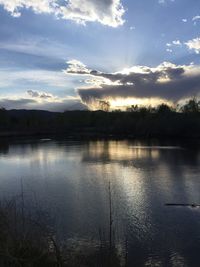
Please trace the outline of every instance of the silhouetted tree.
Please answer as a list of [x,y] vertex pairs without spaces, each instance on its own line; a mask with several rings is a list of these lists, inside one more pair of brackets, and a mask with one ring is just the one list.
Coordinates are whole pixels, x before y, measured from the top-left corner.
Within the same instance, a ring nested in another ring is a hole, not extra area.
[[162,104],[156,108],[145,106],[139,107],[136,105],[131,106],[127,111],[122,111],[108,112],[110,108],[109,101],[99,100],[99,108],[103,111],[68,111],[61,113],[55,113],[44,111],[18,110],[10,110],[0,109],[0,134],[31,134],[66,133],[89,136],[96,136],[101,135],[105,136],[114,135],[118,135],[140,137],[158,137],[165,136],[169,137],[174,136],[200,136],[200,103],[196,98],[192,98],[181,108],[177,109],[178,112],[173,108],[165,104]]
[[172,108],[166,104],[162,104],[160,105],[159,105],[157,109],[157,113],[162,114],[167,114],[172,112]]
[[199,113],[200,111],[200,101],[198,101],[195,97],[191,99],[181,108],[181,111],[184,113]]
[[99,109],[103,111],[108,112],[110,109],[110,103],[109,102],[104,100],[100,100],[99,103]]
[[0,110],[0,128],[4,128],[8,126],[9,122],[9,118],[7,112],[5,108],[1,107]]
[[132,105],[126,109],[128,112],[138,112],[139,110],[139,109],[138,105]]

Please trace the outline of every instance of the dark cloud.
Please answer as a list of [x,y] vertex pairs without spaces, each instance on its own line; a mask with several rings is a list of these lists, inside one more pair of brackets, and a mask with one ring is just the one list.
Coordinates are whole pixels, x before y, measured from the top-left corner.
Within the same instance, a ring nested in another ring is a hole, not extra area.
[[30,105],[32,104],[36,104],[37,102],[35,100],[31,99],[20,98],[18,99],[12,99],[2,98],[4,99],[0,99],[0,107],[2,107],[8,109],[17,109],[26,108]]
[[119,81],[119,83],[124,84],[130,83],[137,84],[137,83],[141,84],[145,84],[148,82],[157,82],[160,78],[164,78],[167,77],[170,79],[175,79],[180,78],[180,76],[184,73],[184,69],[183,67],[175,68],[169,67],[167,67],[164,69],[153,71],[149,68],[143,68],[143,70],[147,72],[143,73],[131,72],[127,74],[119,73],[112,74],[99,72],[95,70],[90,71],[90,75],[94,76],[101,77],[108,79],[113,82]]
[[[94,81],[92,88],[79,88],[78,92],[83,102],[87,103],[91,100],[110,98],[131,98],[129,97],[138,98],[158,98],[173,101],[177,101],[187,97],[189,97],[200,92],[200,67],[191,65],[187,66],[178,66],[166,62],[155,68],[151,68],[143,66],[134,67],[122,72],[114,73],[105,73],[94,70],[89,70],[85,67],[86,70],[84,74],[84,69],[77,71],[77,74],[82,74],[92,76],[94,80],[100,78],[104,78],[107,79],[99,84],[101,85],[97,87]],[[67,73],[75,74],[76,70],[71,65],[69,69],[66,70]]]
[[65,99],[61,100],[58,102],[54,101],[50,102],[37,102],[36,100],[32,99],[21,98],[13,100],[14,99],[10,99],[5,98],[1,99],[0,100],[0,107],[2,107],[8,109],[27,109],[46,110],[60,112],[62,112],[66,110],[84,110],[88,108],[83,104],[81,103],[79,99]]
[[84,102],[88,102],[93,99],[103,99],[108,97],[115,98],[127,98],[131,97],[138,98],[159,98],[173,101],[177,101],[187,97],[193,96],[195,94],[199,93],[200,89],[200,80],[199,76],[194,78],[184,79],[181,81],[177,81],[169,82],[164,84],[152,83],[147,82],[146,84],[142,83],[138,83],[137,85],[102,85],[102,88],[77,89],[81,98]]
[[40,109],[52,111],[58,112],[62,112],[68,110],[87,110],[87,106],[80,102],[82,101],[78,100],[72,99],[74,100],[64,100],[61,102],[52,102],[40,104],[34,107],[34,109]]

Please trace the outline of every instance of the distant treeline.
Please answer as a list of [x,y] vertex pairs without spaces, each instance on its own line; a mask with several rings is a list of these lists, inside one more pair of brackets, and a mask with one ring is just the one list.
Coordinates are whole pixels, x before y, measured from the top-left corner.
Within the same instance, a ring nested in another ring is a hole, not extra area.
[[39,134],[62,134],[73,135],[81,137],[107,137],[111,136],[122,137],[188,137],[200,137],[200,102],[193,98],[181,107],[173,108],[165,104],[162,104],[156,108],[132,106],[125,111],[114,111],[110,112],[101,110],[95,111],[66,111],[62,113],[34,110],[5,110],[3,107],[0,111],[0,136],[30,134],[34,135]]

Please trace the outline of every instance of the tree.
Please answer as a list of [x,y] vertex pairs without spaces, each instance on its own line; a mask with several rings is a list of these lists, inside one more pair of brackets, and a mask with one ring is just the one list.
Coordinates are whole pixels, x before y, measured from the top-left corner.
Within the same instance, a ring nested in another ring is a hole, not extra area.
[[103,111],[108,112],[110,109],[110,103],[109,102],[104,100],[100,100],[99,103],[99,109]]
[[171,106],[170,108],[167,104],[162,103],[164,104],[159,105],[157,109],[157,113],[162,114],[167,114],[171,112],[172,112]]
[[138,105],[131,105],[131,106],[127,108],[127,112],[138,112],[139,110],[139,109]]
[[0,127],[4,127],[8,126],[9,120],[7,112],[5,108],[1,107],[0,108]]
[[198,101],[195,97],[191,99],[181,108],[181,111],[184,113],[199,113],[200,111],[200,101]]

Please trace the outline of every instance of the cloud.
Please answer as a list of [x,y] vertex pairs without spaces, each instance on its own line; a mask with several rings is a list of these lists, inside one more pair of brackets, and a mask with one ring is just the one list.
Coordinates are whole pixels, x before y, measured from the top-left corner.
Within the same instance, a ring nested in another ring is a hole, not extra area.
[[0,0],[0,5],[3,5],[4,9],[11,13],[12,16],[17,17],[21,16],[21,9],[25,8],[27,9],[31,8],[34,12],[39,13],[52,13],[55,7],[55,1],[49,0]]
[[88,109],[86,105],[81,102],[79,98],[73,98],[67,97],[69,98],[65,98],[58,102],[57,100],[57,102],[51,101],[53,102],[43,103],[35,105],[32,106],[33,109],[40,109],[52,111],[57,112],[62,112],[68,110],[86,110]]
[[[84,103],[88,104],[93,101],[101,99],[111,100],[120,98],[121,99],[133,98],[136,99],[144,99],[148,98],[161,99],[168,101],[177,101],[191,96],[200,92],[200,66],[188,65],[177,65],[167,62],[163,62],[163,63],[154,68],[145,66],[136,66],[114,73],[107,73],[89,69],[85,67],[87,70],[86,72],[82,71],[76,73],[80,75],[88,75],[94,82],[90,86],[86,86],[83,88],[78,88],[77,91],[83,102]],[[69,75],[76,74],[75,71],[71,72],[72,66],[70,66],[65,72]],[[97,85],[97,82],[99,78],[104,79],[102,83]]]
[[182,45],[180,41],[181,40],[175,40],[171,42],[175,45],[179,45],[178,46]]
[[[170,43],[166,43],[166,46],[169,48],[173,46],[182,46],[182,44],[180,40],[175,40]],[[172,49],[167,49],[170,50]]]
[[175,40],[170,43],[166,43],[167,49],[165,49],[169,52],[172,52],[172,49],[170,49],[174,46],[178,46],[181,47],[185,46],[190,50],[196,51],[194,52],[197,54],[199,54],[200,52],[200,38],[198,37],[193,39],[186,41],[188,42],[182,42],[179,40]]
[[175,0],[158,0],[159,5],[160,4],[164,4],[168,2],[175,2]]
[[47,99],[51,99],[55,97],[51,94],[44,92],[40,92],[31,90],[27,90],[27,94],[32,97],[35,98]]
[[199,22],[200,18],[200,15],[196,15],[198,16],[194,16],[192,19],[192,22],[193,20],[195,27],[196,25],[198,20]]
[[131,31],[136,29],[136,27],[134,26],[130,26],[129,28]]
[[84,23],[89,21],[94,22],[98,22],[104,25],[107,25],[112,27],[116,27],[123,24],[124,22],[123,18],[122,18],[125,11],[122,5],[121,0],[74,0],[63,1],[57,0],[0,0],[0,5],[2,5],[13,17],[17,17],[21,16],[21,11],[24,9],[32,9],[35,13],[39,13],[54,14],[58,18],[69,20],[72,20],[78,23]]
[[57,87],[66,88],[68,81],[68,80],[64,74],[60,71],[40,70],[42,69],[28,70],[8,69],[0,69],[0,78],[1,76],[0,83],[0,88],[21,86],[26,84],[27,85],[28,83],[28,86],[32,85],[49,86],[59,88]]
[[28,106],[36,103],[36,101],[32,99],[20,98],[16,99],[4,98],[0,98],[0,107],[3,107],[7,109],[17,109],[26,108]]
[[67,62],[68,66],[67,72],[73,74],[89,74],[90,72],[89,68],[88,70],[86,66],[86,65],[81,62],[77,60],[71,60]]
[[166,52],[171,53],[173,52],[173,49],[171,49],[175,46],[182,46],[182,42],[181,44],[180,40],[175,40],[170,43],[166,43],[166,48],[167,46],[166,51]]
[[198,14],[196,17],[195,15],[192,19],[192,21],[199,20],[200,18],[200,16]]
[[174,52],[173,51],[172,49],[168,48],[165,50],[170,53]]
[[200,52],[200,38],[196,38],[191,40],[190,40],[185,43],[185,44],[190,50],[194,50],[198,55]]
[[22,98],[24,97],[12,98],[0,98],[0,107],[3,107],[9,110],[12,109],[30,109],[43,110],[47,110],[57,112],[62,112],[66,110],[84,110],[88,108],[82,103],[81,102],[79,98],[75,97],[70,97],[55,99],[57,100],[53,99],[51,101],[47,101],[43,100],[44,101],[38,101],[38,99]]
[[28,37],[26,36],[18,38],[19,36],[20,35],[16,36],[12,36],[12,40],[3,40],[3,37],[0,41],[0,49],[1,49],[22,54],[36,56],[42,56],[47,58],[56,59],[63,59],[70,48],[66,44],[62,44],[44,37],[38,37],[29,35]]

